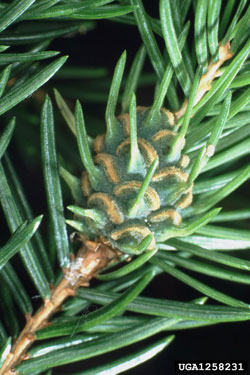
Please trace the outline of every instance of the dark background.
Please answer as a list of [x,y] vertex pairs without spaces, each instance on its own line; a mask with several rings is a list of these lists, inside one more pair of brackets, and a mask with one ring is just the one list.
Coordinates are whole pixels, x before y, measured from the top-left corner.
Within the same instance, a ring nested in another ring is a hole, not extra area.
[[[164,351],[154,358],[140,366],[123,373],[129,375],[155,374],[159,375],[174,374],[174,360],[181,360],[245,360],[249,358],[249,346],[248,342],[249,322],[223,324],[183,331],[176,332],[176,337],[173,343]],[[64,55],[70,55],[66,65],[72,65],[96,67],[105,67],[108,72],[108,78],[110,82],[116,62],[125,48],[127,52],[126,72],[127,72],[136,53],[141,44],[141,39],[136,27],[120,24],[115,22],[99,20],[96,24],[96,28],[85,35],[76,35],[69,38],[59,38],[51,44],[50,49],[59,50]],[[41,170],[30,160],[28,165],[21,156],[14,143],[10,148],[12,160],[14,161],[28,197],[36,215],[46,211],[46,202],[42,179]],[[166,275],[161,275],[144,291],[144,295],[183,301],[189,301],[200,296],[198,293],[185,285]],[[70,374],[77,370],[82,372],[87,363],[90,367],[111,358],[115,359],[134,350],[138,350],[141,346],[137,344],[105,356],[98,357],[83,363],[73,364],[59,368],[52,373],[59,375]],[[240,299],[246,300],[250,292],[247,287],[191,273],[188,273],[211,286]],[[100,104],[96,106],[91,102],[82,102],[86,115],[103,117],[103,129],[105,126],[104,117],[105,105]],[[153,87],[138,90],[137,101],[138,105],[151,105],[153,96]],[[158,6],[154,0],[144,1],[149,12],[154,16],[158,16],[157,11]],[[167,331],[147,340],[147,343],[153,343],[156,339],[168,335]],[[150,62],[146,59],[144,71],[153,72]],[[45,89],[52,93],[52,86],[60,85],[56,79]],[[241,191],[249,201],[247,188],[241,188]],[[88,84],[83,82],[82,87],[83,93]],[[89,124],[89,132],[95,132]],[[163,48],[162,40],[157,40]]]

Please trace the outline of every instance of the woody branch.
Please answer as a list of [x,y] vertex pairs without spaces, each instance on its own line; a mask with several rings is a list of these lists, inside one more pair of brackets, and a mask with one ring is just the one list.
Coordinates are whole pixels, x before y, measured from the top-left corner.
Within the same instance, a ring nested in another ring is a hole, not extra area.
[[27,350],[36,339],[36,331],[44,327],[48,324],[49,320],[58,310],[64,301],[70,296],[74,296],[77,289],[81,286],[88,286],[89,279],[91,279],[114,259],[117,258],[117,252],[104,244],[90,241],[86,241],[83,246],[79,251],[75,259],[71,261],[69,268],[64,270],[64,276],[52,293],[51,297],[44,301],[44,305],[32,316],[27,316],[27,323],[14,344],[4,363],[0,371],[0,375],[13,375],[17,374],[15,368],[19,363],[28,358]]
[[[197,92],[194,102],[195,106],[201,99],[205,94],[205,93],[211,89],[211,85],[213,80],[218,77],[222,74],[219,69],[223,64],[226,61],[232,57],[233,55],[230,51],[230,44],[228,41],[225,45],[221,45],[219,48],[219,58],[217,62],[210,61],[207,72],[203,75],[202,75]],[[176,120],[180,119],[185,113],[186,112],[188,100],[186,99],[180,109],[176,112],[175,111],[175,116]]]

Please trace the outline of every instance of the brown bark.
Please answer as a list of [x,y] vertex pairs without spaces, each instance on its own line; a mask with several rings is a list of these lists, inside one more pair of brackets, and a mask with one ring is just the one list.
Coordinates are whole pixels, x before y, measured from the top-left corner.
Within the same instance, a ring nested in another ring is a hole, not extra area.
[[52,293],[50,298],[45,301],[43,306],[32,316],[27,316],[27,323],[14,344],[13,345],[0,371],[0,375],[13,375],[18,373],[15,370],[16,366],[29,357],[27,351],[36,339],[36,331],[48,325],[50,319],[60,308],[63,302],[70,296],[74,296],[77,289],[81,286],[88,286],[89,281],[99,272],[111,262],[115,259],[118,259],[118,255],[117,251],[101,242],[86,241],[82,247],[78,252],[76,258],[71,261],[69,268],[64,270],[64,276]]
[[[195,106],[201,99],[205,94],[205,93],[211,89],[211,84],[213,80],[221,75],[219,68],[223,65],[223,63],[232,57],[233,55],[230,51],[230,43],[228,42],[224,45],[219,47],[219,59],[215,64],[212,60],[208,66],[208,71],[201,78],[200,82],[194,103]],[[175,113],[175,119],[177,120],[181,118],[185,113],[187,108],[187,104],[188,102],[189,101],[185,100],[181,108],[176,112]]]

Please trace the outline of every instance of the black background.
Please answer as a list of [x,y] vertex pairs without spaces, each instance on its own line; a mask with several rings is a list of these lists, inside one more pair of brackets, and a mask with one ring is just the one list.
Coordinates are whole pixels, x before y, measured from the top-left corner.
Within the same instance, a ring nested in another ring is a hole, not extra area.
[[[159,375],[174,374],[174,360],[245,360],[249,358],[249,322],[223,324],[183,331],[175,332],[176,337],[173,343],[164,351],[154,358],[140,366],[123,373],[126,375],[136,375],[155,374]],[[96,24],[96,28],[85,35],[77,35],[71,38],[59,38],[53,42],[49,49],[61,51],[63,55],[69,55],[67,65],[106,67],[109,72],[110,80],[117,61],[123,51],[127,49],[127,57],[126,70],[130,66],[134,56],[141,44],[141,39],[136,26],[129,26],[109,21],[99,20]],[[200,296],[197,292],[168,276],[161,275],[145,290],[144,295],[183,301],[189,301]],[[42,179],[35,170],[27,170],[27,165],[18,164],[17,155],[12,156],[22,174],[22,183],[32,178],[35,184],[35,189],[28,183],[25,188],[31,198],[35,213],[39,214],[46,209],[45,196],[42,201],[40,196],[44,194],[42,183]],[[90,367],[103,363],[107,360],[114,359],[139,349],[140,343],[98,358],[62,367],[52,372],[57,375],[70,374],[76,371],[84,371],[86,364]],[[190,272],[191,275],[211,286],[242,300],[247,300],[250,292],[247,287],[195,274]],[[139,105],[150,105],[153,97],[153,91],[149,88],[145,90],[139,90],[137,97]],[[158,1],[149,0],[144,2],[147,9],[152,16],[158,16]],[[168,335],[168,331],[142,342],[153,343],[156,339]],[[152,73],[152,68],[150,63],[147,59],[144,70]],[[160,39],[157,39],[162,49],[164,43]],[[242,193],[247,197],[247,190],[242,188]],[[88,104],[84,108],[88,112]]]

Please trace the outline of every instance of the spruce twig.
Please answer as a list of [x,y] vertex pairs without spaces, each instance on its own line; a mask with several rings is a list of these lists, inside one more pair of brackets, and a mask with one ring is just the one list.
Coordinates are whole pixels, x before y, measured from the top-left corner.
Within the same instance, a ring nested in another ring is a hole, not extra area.
[[29,358],[27,351],[29,347],[33,344],[36,339],[36,331],[47,326],[51,317],[55,314],[67,298],[75,295],[77,289],[81,286],[88,286],[90,280],[113,260],[117,258],[117,252],[104,244],[90,241],[86,241],[79,251],[75,259],[72,259],[68,268],[64,269],[64,276],[56,287],[52,293],[51,297],[46,299],[43,306],[32,316],[26,314],[27,323],[12,347],[10,352],[7,357],[0,370],[0,375],[12,375],[16,374],[15,369],[16,366],[25,359]]
[[[219,58],[217,62],[213,62],[213,60],[211,60],[208,66],[208,69],[206,73],[202,75],[197,92],[194,102],[195,106],[201,99],[205,94],[205,93],[211,89],[211,85],[214,79],[220,76],[221,74],[220,70],[219,69],[224,63],[226,61],[232,57],[233,55],[230,51],[230,44],[228,41],[225,45],[221,45],[219,48]],[[178,120],[185,114],[187,107],[188,100],[186,99],[179,110],[175,112],[176,121],[177,120]]]

